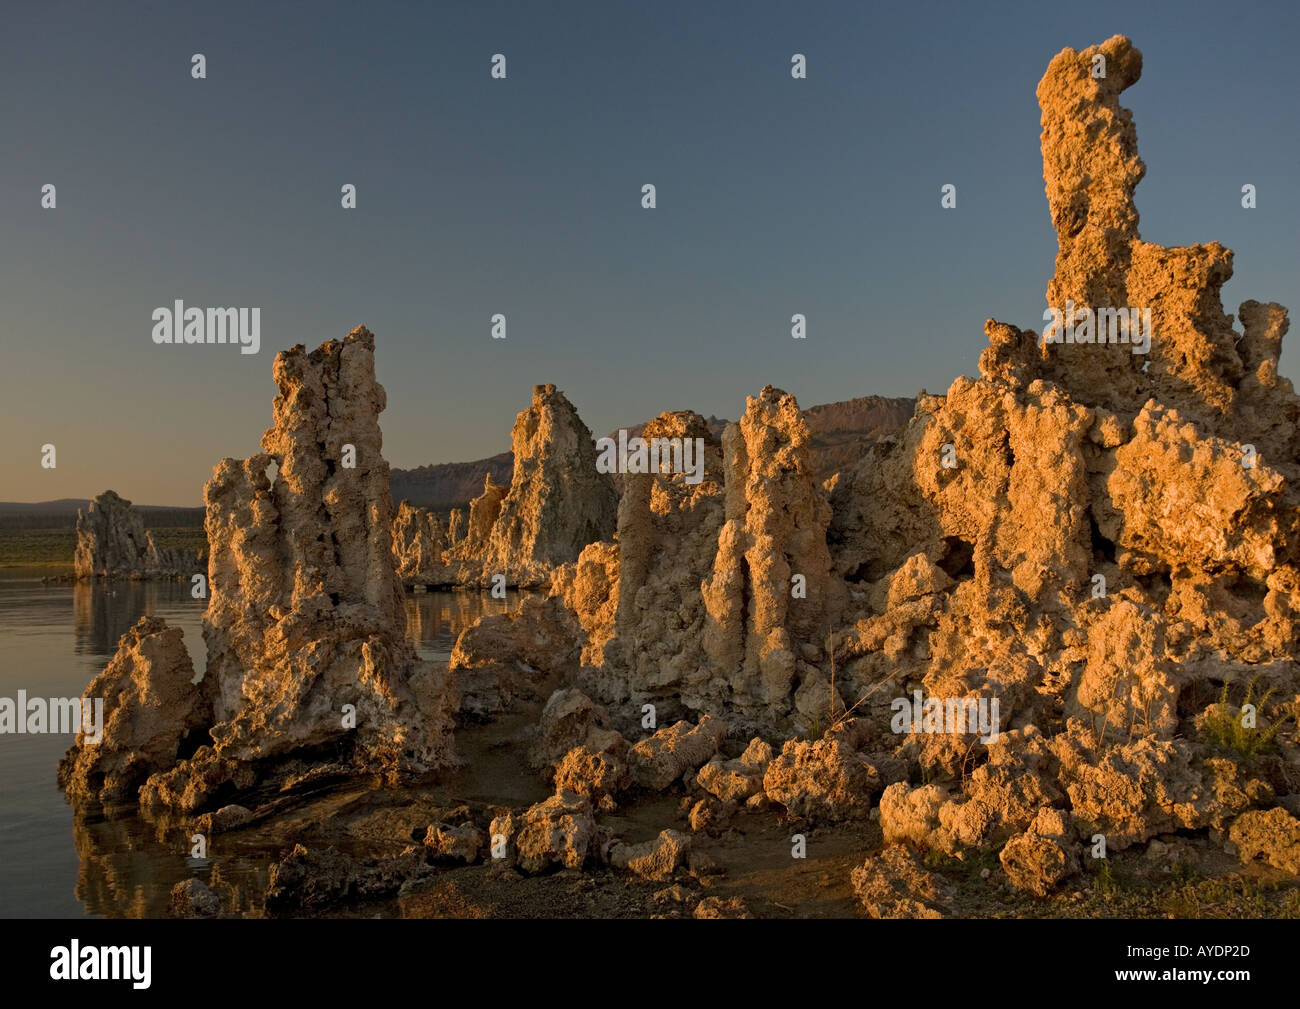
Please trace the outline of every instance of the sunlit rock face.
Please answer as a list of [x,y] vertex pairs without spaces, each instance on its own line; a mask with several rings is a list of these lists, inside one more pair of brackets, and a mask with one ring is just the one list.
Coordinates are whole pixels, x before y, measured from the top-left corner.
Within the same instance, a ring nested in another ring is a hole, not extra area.
[[575,561],[586,545],[611,536],[617,523],[618,496],[610,476],[597,470],[595,440],[569,400],[551,384],[534,386],[531,405],[519,414],[511,433],[514,470],[508,494],[502,500],[499,514],[492,527],[484,557],[484,578],[503,572],[507,585],[534,586],[545,584],[555,566]]
[[276,355],[274,424],[262,437],[262,455],[220,462],[205,490],[212,595],[203,621],[209,672],[216,686],[213,738],[217,755],[245,761],[262,760],[323,746],[344,744],[360,764],[398,771],[434,768],[450,760],[449,732],[432,672],[421,667],[405,634],[403,593],[394,562],[391,535],[393,510],[378,418],[387,401],[374,375],[374,335],[360,327],[341,341],[329,341],[310,354],[300,346]]
[[262,437],[262,454],[219,462],[205,490],[210,596],[203,620],[208,666],[200,685],[187,682],[194,671],[178,630],[145,621],[124,638],[114,661],[88,690],[109,693],[109,745],[96,752],[71,750],[59,776],[73,798],[132,801],[193,812],[272,779],[361,773],[394,778],[451,766],[451,711],[454,701],[444,673],[419,660],[406,636],[403,593],[394,561],[391,533],[394,515],[378,417],[385,405],[384,389],[375,380],[373,335],[360,327],[341,341],[330,341],[308,354],[301,345],[276,356],[274,424]]

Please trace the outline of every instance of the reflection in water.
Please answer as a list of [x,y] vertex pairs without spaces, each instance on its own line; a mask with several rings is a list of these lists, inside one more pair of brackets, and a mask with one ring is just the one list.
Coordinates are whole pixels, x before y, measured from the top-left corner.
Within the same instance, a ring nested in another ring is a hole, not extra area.
[[156,582],[124,582],[107,584],[102,582],[77,583],[72,587],[76,653],[112,657],[120,639],[143,615],[156,613],[164,607],[188,604],[191,600],[189,583]]
[[520,606],[524,593],[512,590],[507,592],[505,599],[494,599],[487,592],[445,591],[408,595],[406,599],[407,636],[413,641],[422,657],[446,662],[449,658],[459,633],[483,615],[512,612]]
[[[73,811],[73,836],[80,864],[74,892],[88,913],[108,917],[165,917],[169,913],[171,888],[192,875],[207,883],[221,899],[223,912],[260,916],[271,863],[279,852],[256,847],[237,833],[209,838],[208,860],[190,858],[193,817],[145,817],[132,805],[109,811]],[[155,583],[81,584],[74,586],[75,652],[110,660],[121,636],[145,613],[163,613],[189,603],[191,617],[197,617],[199,603],[191,601],[188,583]],[[479,592],[429,592],[406,597],[407,634],[423,659],[446,662],[460,632],[483,615],[509,612],[518,607],[523,595],[510,591],[504,600]],[[198,670],[203,669],[204,650],[201,638],[195,643],[188,632],[186,642]]]
[[142,819],[132,813],[117,819],[79,812],[74,815],[73,825],[74,839],[80,863],[75,895],[89,914],[111,917],[165,917],[170,887],[188,874],[182,849],[159,840]]
[[224,836],[208,839],[208,844],[233,852],[219,856],[209,848],[210,859],[190,858],[192,820],[175,818],[151,822],[128,807],[115,819],[99,814],[75,814],[73,826],[75,844],[80,863],[75,895],[89,914],[112,918],[167,917],[174,884],[193,876],[208,884],[221,899],[223,911],[256,915],[269,880],[269,859],[264,852],[243,853]]
[[[183,606],[191,602],[190,585],[182,582],[127,582],[107,584],[97,582],[74,584],[73,597],[76,653],[111,659],[123,634],[144,615],[157,613],[173,606]],[[511,612],[519,606],[523,594],[511,589],[504,599],[495,599],[485,592],[429,592],[405,596],[407,634],[424,658],[447,660],[460,631],[484,615]],[[187,640],[187,647],[194,651],[194,644]]]

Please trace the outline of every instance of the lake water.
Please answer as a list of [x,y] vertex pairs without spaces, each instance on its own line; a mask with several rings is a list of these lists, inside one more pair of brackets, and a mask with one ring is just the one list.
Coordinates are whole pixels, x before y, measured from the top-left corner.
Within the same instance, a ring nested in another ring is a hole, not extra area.
[[[172,880],[186,875],[186,858],[174,846],[156,843],[155,828],[134,817],[75,816],[56,783],[56,765],[73,741],[72,735],[0,734],[0,917],[79,917],[83,915],[157,914],[164,906]],[[200,628],[205,601],[191,599],[188,583],[136,583],[64,585],[41,584],[42,569],[0,569],[0,696],[15,699],[20,688],[30,697],[78,697],[113,656],[121,635],[145,615],[159,616],[182,630],[197,673],[206,669],[206,654]],[[432,592],[406,597],[408,633],[421,657],[446,663],[459,631],[483,614],[505,612],[519,605],[515,593],[501,601],[479,592]]]

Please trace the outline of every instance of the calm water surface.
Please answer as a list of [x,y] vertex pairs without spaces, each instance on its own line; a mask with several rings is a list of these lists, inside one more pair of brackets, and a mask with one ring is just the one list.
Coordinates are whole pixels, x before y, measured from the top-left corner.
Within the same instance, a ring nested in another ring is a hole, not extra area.
[[[72,736],[0,734],[0,917],[56,917],[154,915],[165,909],[172,882],[190,874],[183,847],[158,836],[161,829],[132,815],[75,817],[56,784],[56,764],[73,741]],[[200,621],[205,603],[191,598],[188,583],[134,583],[45,586],[39,579],[48,570],[0,568],[0,696],[15,699],[20,688],[30,697],[77,697],[112,658],[121,635],[145,615],[159,616],[182,630],[197,673],[207,665]],[[406,597],[408,633],[422,658],[446,662],[459,631],[485,613],[504,612],[518,605],[516,596],[500,601],[476,592],[432,592]]]

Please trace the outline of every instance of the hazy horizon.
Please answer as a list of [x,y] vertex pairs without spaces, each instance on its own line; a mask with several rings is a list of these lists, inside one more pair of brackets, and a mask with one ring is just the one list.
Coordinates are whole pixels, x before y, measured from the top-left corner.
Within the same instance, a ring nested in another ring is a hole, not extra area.
[[[1072,11],[1013,4],[994,10],[922,4],[903,10],[833,2],[810,12],[759,3],[739,15],[687,5],[570,4],[562,12],[508,3],[403,11],[320,5],[307,15],[241,3],[204,11],[72,3],[14,9],[3,45],[6,67],[38,101],[11,93],[5,123],[16,144],[0,183],[10,236],[0,261],[5,306],[0,500],[33,502],[92,496],[108,488],[137,503],[195,507],[215,462],[254,453],[271,418],[273,354],[300,342],[311,348],[363,324],[375,332],[385,457],[394,468],[479,459],[508,449],[510,426],[536,384],[556,383],[597,435],[678,408],[735,419],[765,383],[793,392],[804,407],[868,395],[911,396],[975,372],[986,317],[1039,331],[1056,245],[1044,192],[1035,87],[1053,55],[1125,33],[1144,54],[1144,77],[1120,98],[1133,112],[1147,175],[1136,191],[1143,239],[1169,246],[1218,241],[1236,252],[1224,310],[1251,298],[1299,308],[1296,110],[1300,71],[1290,51],[1300,11],[1284,4],[1192,5],[1174,15],[1107,2]],[[190,306],[259,306],[261,350],[153,344],[151,311],[180,299]],[[1300,373],[1294,333],[1281,357],[1284,376]],[[808,316],[808,340],[790,340],[791,314]],[[790,79],[791,54],[807,55],[807,80]],[[940,209],[940,186],[957,185],[957,209]],[[57,210],[40,209],[41,186],[57,185]],[[507,315],[508,339],[490,339],[490,318]],[[641,184],[657,185],[657,209],[641,209]],[[507,80],[490,78],[493,53],[508,57]],[[1240,208],[1244,183],[1257,186],[1259,209]],[[357,185],[357,209],[340,208],[342,184]],[[207,56],[207,79],[191,79],[191,54]],[[41,469],[44,443],[57,445],[57,469]]]

